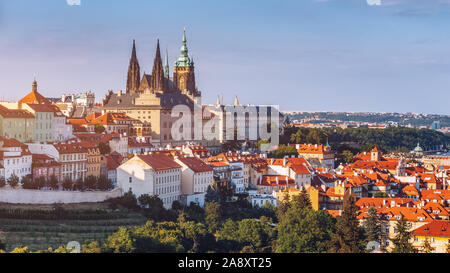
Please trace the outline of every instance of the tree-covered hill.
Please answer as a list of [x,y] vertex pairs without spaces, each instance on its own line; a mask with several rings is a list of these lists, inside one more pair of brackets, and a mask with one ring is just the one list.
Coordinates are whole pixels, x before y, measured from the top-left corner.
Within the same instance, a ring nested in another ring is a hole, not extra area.
[[450,145],[450,136],[434,130],[426,129],[418,129],[402,127],[389,127],[385,129],[353,128],[344,129],[340,128],[326,128],[322,129],[314,128],[286,128],[284,134],[280,139],[282,144],[293,143],[325,144],[327,141],[333,146],[339,145],[343,142],[356,142],[360,144],[361,150],[367,150],[376,145],[385,152],[399,150],[410,151],[419,143],[424,150],[434,150],[442,145]]

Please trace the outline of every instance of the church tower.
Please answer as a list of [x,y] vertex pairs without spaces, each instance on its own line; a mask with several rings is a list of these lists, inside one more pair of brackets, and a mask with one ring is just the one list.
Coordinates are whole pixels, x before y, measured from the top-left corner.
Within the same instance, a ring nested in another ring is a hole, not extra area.
[[169,76],[169,69],[168,54],[168,50],[166,49],[165,59],[164,64],[164,76],[168,81],[170,77]]
[[161,92],[163,93],[167,91],[167,81],[165,77],[164,76],[164,70],[161,57],[159,40],[158,38],[157,44],[156,55],[154,60],[153,71],[152,69],[151,85],[152,89],[156,92]]
[[140,85],[140,68],[136,53],[135,40],[133,40],[133,44],[132,53],[128,70],[127,81],[126,89],[126,93],[137,93]]
[[193,94],[197,93],[195,82],[194,64],[193,60],[189,58],[188,52],[186,35],[186,31],[184,30],[182,42],[181,53],[179,59],[175,62],[173,80],[175,88],[181,91],[186,91]]

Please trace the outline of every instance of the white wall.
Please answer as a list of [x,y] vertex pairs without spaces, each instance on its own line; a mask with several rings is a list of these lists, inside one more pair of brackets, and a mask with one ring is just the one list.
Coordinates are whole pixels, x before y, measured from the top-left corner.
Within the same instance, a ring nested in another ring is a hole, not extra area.
[[97,202],[101,202],[111,198],[120,197],[121,191],[117,188],[111,191],[105,192],[84,192],[62,191],[27,190],[25,189],[14,189],[7,187],[0,189],[0,202],[6,203],[23,204],[42,204],[65,203],[76,203]]

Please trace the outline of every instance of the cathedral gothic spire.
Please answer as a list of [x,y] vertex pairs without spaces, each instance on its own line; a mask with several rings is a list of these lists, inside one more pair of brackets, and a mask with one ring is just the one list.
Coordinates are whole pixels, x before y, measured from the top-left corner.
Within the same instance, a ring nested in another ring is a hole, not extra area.
[[140,68],[136,52],[135,40],[133,40],[133,44],[132,53],[128,70],[126,93],[137,93],[140,85]]
[[166,90],[166,80],[164,76],[164,69],[162,64],[162,60],[160,50],[159,38],[157,44],[156,55],[154,61],[151,80],[152,80],[152,89],[155,91],[160,91],[165,92]]

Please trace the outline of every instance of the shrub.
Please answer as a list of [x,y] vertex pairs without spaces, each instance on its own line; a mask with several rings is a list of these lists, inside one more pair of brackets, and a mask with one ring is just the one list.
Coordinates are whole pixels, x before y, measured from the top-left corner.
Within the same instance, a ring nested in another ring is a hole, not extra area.
[[9,177],[7,181],[9,185],[13,188],[15,188],[19,183],[19,178],[14,174]]

